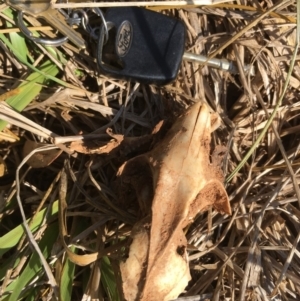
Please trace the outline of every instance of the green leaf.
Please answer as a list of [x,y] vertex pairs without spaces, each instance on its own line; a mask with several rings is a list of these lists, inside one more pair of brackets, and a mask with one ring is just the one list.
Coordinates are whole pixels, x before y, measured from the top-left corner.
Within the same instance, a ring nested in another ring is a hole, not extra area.
[[[22,57],[23,60],[26,61],[27,61],[27,57],[28,49],[24,38],[18,33],[12,32],[13,33],[9,33],[10,40],[14,48],[21,50],[19,52]],[[8,21],[7,24],[9,24]],[[9,27],[11,26],[6,26]]]
[[[35,251],[31,256],[24,269],[17,279],[10,284],[6,289],[5,292],[12,292],[11,295],[6,296],[1,299],[1,301],[17,301],[23,289],[28,287],[29,283],[36,277],[40,276],[41,278],[40,272],[42,272],[43,267],[40,260],[39,256]],[[39,246],[43,254],[46,259],[51,255],[51,251],[54,244],[57,239],[58,233],[58,221],[56,223],[49,225],[44,233],[43,237],[39,243]],[[39,290],[38,286],[36,289]]]
[[36,289],[31,289],[25,300],[26,301],[33,301],[37,300],[37,297],[38,293]]
[[[16,246],[20,239],[24,233],[24,229],[22,224],[21,224],[0,238],[0,257],[8,251],[13,247]],[[30,227],[31,231],[34,232],[39,229],[39,228],[43,221],[47,212],[47,208],[46,208],[42,210],[35,216],[35,217]],[[56,215],[58,211],[58,201],[55,201],[52,205],[50,212],[48,212],[47,219],[48,220],[52,217]]]
[[[28,49],[26,44],[25,39],[20,33],[12,32],[8,34],[12,45],[14,49],[17,49],[19,54],[22,59],[28,63],[27,55],[28,53]],[[12,20],[16,18],[16,14],[10,7],[3,11],[4,16],[5,15]],[[11,28],[15,27],[13,24],[8,21],[6,21],[6,26],[7,28]]]
[[[18,87],[19,93],[7,99],[6,102],[16,110],[20,112],[39,94],[42,88],[42,84],[46,83],[47,78],[39,73],[35,72],[28,76],[25,82]],[[54,76],[58,74],[58,70],[57,66],[50,61],[46,61],[45,63],[40,66],[41,71]],[[0,120],[0,132],[7,125],[7,121]]]
[[[27,57],[28,51],[28,50],[24,37],[22,37],[19,33],[11,32],[13,33],[9,33],[10,40],[14,48],[18,49],[21,56],[24,61],[28,61]],[[8,22],[7,21],[7,26],[8,28],[12,27],[10,23]]]
[[59,79],[54,76],[40,70],[36,67],[30,64],[22,59],[22,55],[19,52],[10,42],[5,36],[4,34],[0,34],[0,40],[2,40],[5,44],[14,54],[19,61],[28,67],[32,70],[39,73],[45,77],[46,79],[51,80],[63,86],[72,88],[73,89],[77,89],[81,90],[81,89],[75,86],[65,82],[64,81]]
[[[62,270],[62,274],[60,279],[60,283],[59,287],[60,287],[59,291],[60,295],[60,300],[63,301],[71,301],[73,282],[76,265],[68,259],[67,259]],[[75,247],[70,247],[73,252],[77,249]]]
[[[60,278],[59,292],[61,301],[70,301],[72,296],[72,292],[74,280],[74,277],[76,265],[67,258],[64,263],[64,264]],[[71,233],[71,237],[77,236],[77,235],[83,231],[90,225],[90,221],[88,218],[80,217],[75,217],[73,221]],[[79,249],[74,246],[71,246],[70,249],[74,252],[75,252]],[[87,280],[90,277],[86,277]]]
[[[42,84],[44,84],[47,79],[42,75],[36,72],[34,72],[27,77],[26,82],[22,83],[18,88],[21,92],[17,95],[13,96],[5,101],[16,110],[21,111],[39,94],[42,88]],[[40,69],[48,74],[55,75],[58,73],[58,69],[51,61],[47,61],[39,67]]]
[[118,301],[120,300],[119,296],[115,279],[115,277],[109,258],[106,256],[101,259],[101,282],[104,289],[109,297],[110,301]]

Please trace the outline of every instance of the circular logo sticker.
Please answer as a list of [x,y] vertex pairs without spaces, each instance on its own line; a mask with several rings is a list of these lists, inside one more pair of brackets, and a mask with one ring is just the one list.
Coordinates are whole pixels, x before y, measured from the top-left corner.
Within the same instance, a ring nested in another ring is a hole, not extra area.
[[131,23],[128,21],[124,21],[120,26],[117,33],[116,40],[116,50],[118,55],[122,57],[126,55],[128,52],[131,46],[133,36],[133,32]]

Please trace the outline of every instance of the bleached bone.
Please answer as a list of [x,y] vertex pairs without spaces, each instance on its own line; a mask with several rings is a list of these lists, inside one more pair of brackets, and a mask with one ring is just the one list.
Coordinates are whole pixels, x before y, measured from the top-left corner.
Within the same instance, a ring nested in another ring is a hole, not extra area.
[[[146,217],[135,225],[132,231],[132,242],[127,260],[120,265],[123,283],[124,296],[127,301],[166,301],[177,298],[187,285],[190,278],[190,274],[186,249],[187,243],[183,229],[193,220],[196,215],[212,206],[221,213],[231,214],[228,197],[223,185],[223,175],[219,167],[210,162],[210,149],[211,133],[217,117],[210,113],[207,105],[196,103],[178,119],[161,142],[150,152],[127,161],[120,169],[118,173],[119,179],[129,182],[135,189],[139,203]],[[147,208],[152,208],[150,209],[147,216]]]

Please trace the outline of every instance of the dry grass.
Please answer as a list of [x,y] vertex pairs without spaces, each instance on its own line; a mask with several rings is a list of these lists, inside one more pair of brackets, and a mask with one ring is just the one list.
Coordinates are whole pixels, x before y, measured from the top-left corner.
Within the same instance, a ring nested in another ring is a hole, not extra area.
[[[59,198],[59,190],[67,189],[67,241],[77,247],[77,255],[85,252],[110,256],[113,271],[124,247],[123,239],[129,237],[131,227],[138,215],[138,210],[128,204],[126,209],[118,205],[119,192],[113,188],[118,167],[129,158],[149,149],[149,141],[146,137],[160,119],[174,120],[180,111],[194,102],[205,101],[222,118],[222,125],[214,134],[214,143],[226,146],[228,151],[223,162],[227,188],[233,211],[233,216],[222,216],[212,211],[197,218],[187,231],[192,280],[180,300],[300,300],[300,255],[298,246],[300,229],[299,154],[300,67],[298,56],[286,91],[284,87],[296,44],[296,1],[287,1],[273,12],[267,12],[279,2],[242,0],[209,7],[194,7],[170,8],[163,12],[182,18],[188,30],[186,49],[194,53],[226,58],[236,62],[241,73],[235,75],[183,61],[177,80],[173,84],[163,87],[147,86],[106,78],[98,74],[95,62],[95,44],[90,40],[86,52],[80,53],[71,45],[62,46],[62,52],[69,59],[65,66],[54,60],[60,70],[59,77],[70,85],[65,89],[55,83],[45,86],[39,95],[21,114],[13,113],[2,104],[0,113],[2,118],[10,116],[10,127],[1,133],[0,170],[6,168],[0,180],[1,236],[22,222],[15,196],[20,196],[26,216],[30,217]],[[101,266],[97,263],[87,267],[76,266],[72,300],[81,300],[83,294],[102,300],[108,300],[106,288],[98,290]],[[62,151],[52,155],[47,151],[34,160],[46,161],[47,154],[55,161],[50,165],[35,169],[25,164],[20,170],[20,183],[14,183],[14,173],[22,161],[24,144],[28,139],[51,144]],[[1,51],[0,88],[3,93],[15,89],[15,81],[25,80],[28,70],[7,51]],[[2,280],[4,290],[22,270],[31,251],[27,239],[23,239],[8,255],[22,260],[14,267],[10,266]],[[53,285],[61,280],[64,248],[58,238],[52,250],[52,260],[48,275],[54,273]],[[142,137],[146,140],[133,139],[122,149],[106,154],[107,141],[119,138],[106,131],[110,127],[113,133],[127,137]],[[89,153],[72,152],[73,143],[84,140]],[[246,63],[255,66],[255,77],[244,74],[243,67]],[[275,107],[277,109],[271,127],[261,136]],[[43,278],[38,280],[42,293],[51,295]],[[47,227],[46,221],[34,238],[39,241]],[[248,153],[248,158],[235,174],[235,169]],[[62,169],[69,179],[61,181]],[[2,258],[3,267],[7,257]],[[64,221],[60,218],[60,229]],[[93,276],[87,280],[91,270]]]

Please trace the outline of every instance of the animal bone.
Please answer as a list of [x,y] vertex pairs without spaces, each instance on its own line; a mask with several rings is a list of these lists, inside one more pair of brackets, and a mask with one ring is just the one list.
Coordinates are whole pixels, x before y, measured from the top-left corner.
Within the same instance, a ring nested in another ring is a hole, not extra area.
[[187,244],[183,228],[187,226],[199,212],[202,212],[212,206],[221,213],[231,214],[230,206],[226,192],[223,185],[223,176],[220,168],[210,162],[210,149],[211,133],[214,129],[212,124],[216,119],[214,115],[210,113],[207,105],[197,103],[182,115],[171,128],[162,142],[150,152],[127,161],[119,170],[118,175],[122,181],[130,183],[136,192],[139,203],[146,217],[137,223],[133,228],[131,236],[133,240],[129,250],[129,256],[126,261],[120,264],[123,283],[124,296],[127,301],[166,301],[177,298],[187,285],[190,277],[186,248]]

